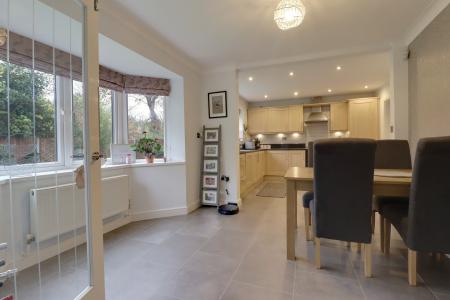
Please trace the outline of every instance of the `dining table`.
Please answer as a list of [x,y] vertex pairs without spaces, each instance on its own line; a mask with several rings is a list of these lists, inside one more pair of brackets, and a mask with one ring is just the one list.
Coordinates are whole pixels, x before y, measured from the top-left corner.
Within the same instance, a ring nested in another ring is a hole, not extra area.
[[[287,260],[296,260],[295,251],[295,241],[297,225],[297,201],[298,191],[305,191],[303,192],[313,191],[314,181],[314,172],[313,168],[303,167],[290,167],[287,171],[284,177],[287,184],[287,204],[286,215],[287,225],[286,229],[287,239]],[[378,196],[409,197],[412,175],[412,170],[386,170],[376,169],[374,172],[373,195]],[[342,176],[346,176],[346,174],[342,174]]]

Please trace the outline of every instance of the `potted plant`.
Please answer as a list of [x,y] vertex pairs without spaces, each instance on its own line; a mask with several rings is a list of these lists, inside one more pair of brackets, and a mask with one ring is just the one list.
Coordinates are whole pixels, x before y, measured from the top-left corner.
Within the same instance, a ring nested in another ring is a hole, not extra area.
[[147,162],[148,163],[152,163],[154,162],[155,154],[160,152],[161,150],[161,146],[160,142],[156,139],[151,138],[147,137],[147,132],[143,132],[144,136],[144,137],[140,138],[132,147],[133,150],[140,153],[143,153]]

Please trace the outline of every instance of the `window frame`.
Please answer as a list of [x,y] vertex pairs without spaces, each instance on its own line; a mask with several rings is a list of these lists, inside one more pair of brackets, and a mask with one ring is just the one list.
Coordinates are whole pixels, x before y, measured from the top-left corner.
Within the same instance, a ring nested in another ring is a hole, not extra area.
[[[168,151],[167,144],[167,101],[169,97],[170,96],[159,96],[164,98],[163,103],[163,119],[164,117],[163,124],[164,131],[163,135],[164,143],[163,148],[164,146],[163,158],[167,158]],[[128,116],[128,99],[129,93],[123,93],[124,101],[124,113],[123,117],[126,119],[124,119],[123,134],[123,142],[124,144],[128,144],[129,139],[128,132],[128,125],[129,121]],[[145,159],[139,159],[136,161],[142,161]],[[133,93],[136,94],[141,95],[143,94]]]

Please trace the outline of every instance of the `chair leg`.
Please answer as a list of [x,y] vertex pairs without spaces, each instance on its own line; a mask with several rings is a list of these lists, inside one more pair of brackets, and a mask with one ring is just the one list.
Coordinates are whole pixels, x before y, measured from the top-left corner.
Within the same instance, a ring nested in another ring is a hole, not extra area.
[[306,241],[310,241],[311,240],[310,235],[311,230],[310,226],[310,222],[311,216],[310,209],[308,208],[304,208],[305,230]]
[[365,277],[369,278],[372,277],[372,245],[370,244],[364,244],[364,269]]
[[372,234],[376,233],[375,232],[375,222],[376,218],[375,215],[375,211],[372,211],[372,220],[371,218],[372,222]]
[[315,264],[317,269],[320,269],[321,267],[320,247],[320,239],[316,237],[315,240]]
[[384,251],[385,255],[389,255],[390,253],[390,248],[391,230],[391,223],[386,219],[384,219]]
[[380,247],[382,252],[384,253],[385,243],[385,233],[384,222],[384,218],[380,213],[379,216],[379,224],[380,230]]
[[412,250],[408,249],[408,279],[410,286],[416,286],[417,284],[417,252]]

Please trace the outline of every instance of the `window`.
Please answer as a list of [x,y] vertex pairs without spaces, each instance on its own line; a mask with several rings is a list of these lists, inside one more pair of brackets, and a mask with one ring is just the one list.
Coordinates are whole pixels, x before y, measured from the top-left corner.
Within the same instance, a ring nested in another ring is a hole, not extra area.
[[0,60],[0,160],[2,165],[54,162],[58,161],[57,134],[57,128],[56,115],[57,107],[55,99],[55,76],[34,70],[34,77],[31,69],[9,63],[9,98],[7,92],[8,64]]
[[134,144],[139,138],[143,137],[145,132],[148,137],[155,138],[159,140],[162,147],[160,153],[156,153],[156,157],[160,158],[164,157],[164,132],[165,128],[164,119],[164,108],[165,96],[150,96],[135,94],[128,94],[128,144]]
[[[111,157],[110,146],[113,142],[113,113],[112,109],[113,103],[112,99],[113,93],[110,89],[100,88],[99,91],[99,102],[100,124],[100,152],[107,157]],[[73,116],[72,120],[73,128],[73,155],[74,159],[81,159],[83,156],[83,123],[84,119],[83,94],[83,86],[81,82],[77,81],[73,81],[73,97],[72,110]]]
[[108,157],[111,157],[110,146],[113,142],[113,127],[112,96],[112,91],[104,88],[100,88],[99,95],[100,126],[100,152]]
[[83,160],[83,151],[84,147],[83,140],[84,112],[83,97],[83,86],[82,82],[77,81],[73,81],[72,86],[72,115],[73,145],[73,160]]

